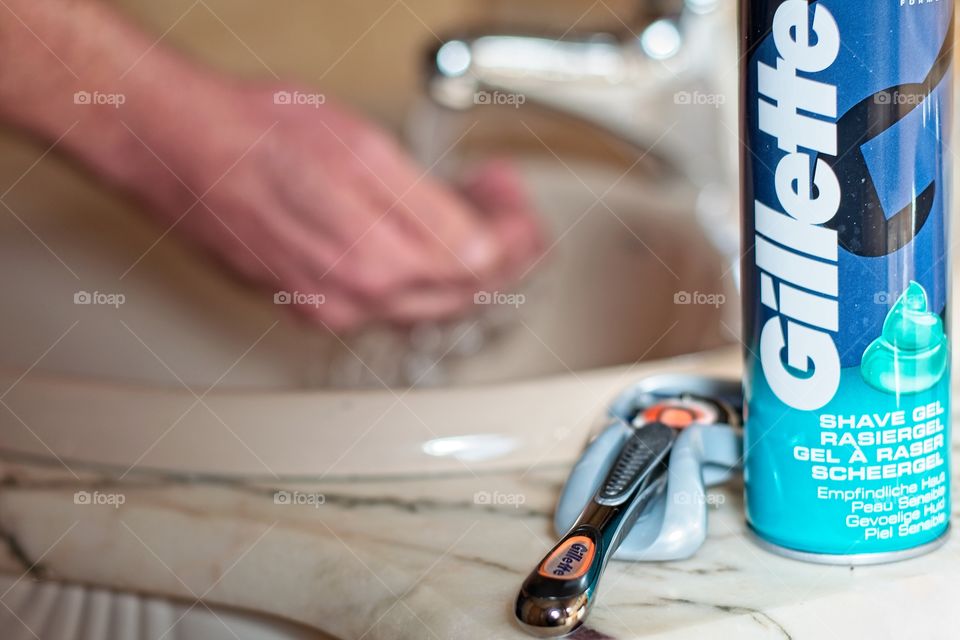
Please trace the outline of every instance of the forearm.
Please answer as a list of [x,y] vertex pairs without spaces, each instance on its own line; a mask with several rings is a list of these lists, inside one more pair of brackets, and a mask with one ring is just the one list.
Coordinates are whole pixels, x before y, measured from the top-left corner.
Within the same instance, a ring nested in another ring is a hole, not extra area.
[[194,117],[200,104],[208,108],[222,99],[224,82],[184,59],[132,25],[98,0],[4,0],[5,7],[0,7],[0,116],[6,123],[27,130],[67,152],[107,180],[125,185],[146,178],[158,179],[156,153],[168,167],[180,166],[192,151],[183,141],[201,142],[204,128],[203,118]]

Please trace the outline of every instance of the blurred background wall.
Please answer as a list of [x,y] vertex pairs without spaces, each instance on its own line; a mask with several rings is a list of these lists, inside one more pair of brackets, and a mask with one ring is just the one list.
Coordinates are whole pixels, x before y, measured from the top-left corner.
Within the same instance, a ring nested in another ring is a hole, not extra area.
[[118,0],[113,3],[158,36],[175,24],[163,40],[220,68],[247,75],[275,74],[318,86],[385,122],[398,127],[404,112],[419,91],[425,49],[443,37],[467,28],[558,30],[614,29],[632,21],[637,3],[625,0],[601,0],[592,3],[581,0],[277,0],[266,2],[258,0],[172,0],[161,2],[139,0]]

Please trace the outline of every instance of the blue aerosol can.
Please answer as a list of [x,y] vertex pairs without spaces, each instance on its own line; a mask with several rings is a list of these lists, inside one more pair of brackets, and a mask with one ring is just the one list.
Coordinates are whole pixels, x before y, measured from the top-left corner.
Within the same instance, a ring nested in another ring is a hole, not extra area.
[[790,556],[821,562],[853,563],[890,561],[923,552],[939,545],[948,529],[950,505],[950,326],[947,321],[949,290],[950,129],[952,118],[953,0],[740,0],[743,284],[746,413],[745,454],[746,511],[749,527],[763,545]]

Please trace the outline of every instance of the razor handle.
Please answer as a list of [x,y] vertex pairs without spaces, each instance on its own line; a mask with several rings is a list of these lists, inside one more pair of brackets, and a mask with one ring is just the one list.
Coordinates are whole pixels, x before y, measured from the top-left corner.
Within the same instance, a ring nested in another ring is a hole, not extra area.
[[515,615],[525,630],[540,637],[566,636],[580,626],[590,609],[597,586],[608,561],[647,504],[663,487],[666,481],[667,457],[676,436],[675,430],[655,421],[640,428],[627,440],[601,486],[572,527],[546,555],[524,581],[515,605]]

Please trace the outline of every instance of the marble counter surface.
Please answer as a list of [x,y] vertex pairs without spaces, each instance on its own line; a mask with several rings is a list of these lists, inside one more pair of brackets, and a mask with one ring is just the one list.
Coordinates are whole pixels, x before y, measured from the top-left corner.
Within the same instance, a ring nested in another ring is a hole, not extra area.
[[[328,477],[321,481],[288,483],[202,477],[186,473],[135,470],[121,478],[110,470],[71,464],[69,471],[54,460],[5,452],[0,463],[0,570],[25,579],[57,579],[174,596],[271,613],[346,639],[526,638],[512,623],[511,606],[522,579],[554,541],[549,518],[569,465],[553,459],[509,469],[470,468],[434,475],[429,468],[393,477]],[[607,638],[955,638],[960,624],[960,608],[953,603],[960,594],[960,544],[955,537],[931,555],[891,565],[858,568],[806,564],[767,554],[747,538],[744,528],[739,482],[712,492],[708,540],[695,558],[670,563],[610,563],[596,605],[578,639]],[[729,351],[722,359],[735,369],[736,355]]]

